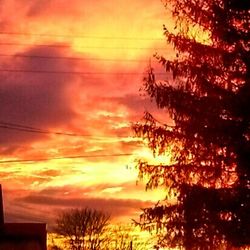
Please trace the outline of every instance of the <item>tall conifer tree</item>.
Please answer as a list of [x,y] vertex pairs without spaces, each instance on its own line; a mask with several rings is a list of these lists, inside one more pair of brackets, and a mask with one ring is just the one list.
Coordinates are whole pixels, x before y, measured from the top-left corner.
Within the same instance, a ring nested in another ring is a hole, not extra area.
[[[138,161],[139,177],[148,176],[147,188],[166,187],[175,198],[175,202],[166,201],[144,210],[141,216],[140,224],[143,228],[159,230],[159,245],[172,247],[183,246],[187,249],[218,249],[219,245],[230,247],[242,247],[250,244],[250,122],[250,0],[165,0],[166,6],[171,7],[173,16],[176,20],[178,32],[172,33],[164,26],[164,33],[168,42],[173,45],[177,57],[172,61],[161,55],[155,55],[166,71],[172,73],[172,79],[164,80],[158,79],[151,67],[144,82],[144,88],[147,93],[156,103],[159,109],[166,110],[173,122],[173,126],[158,123],[152,114],[146,113],[144,124],[137,123],[134,128],[137,135],[147,139],[149,147],[157,154],[171,150],[171,164],[151,165],[146,162]],[[207,37],[206,41],[191,35],[195,29]]]

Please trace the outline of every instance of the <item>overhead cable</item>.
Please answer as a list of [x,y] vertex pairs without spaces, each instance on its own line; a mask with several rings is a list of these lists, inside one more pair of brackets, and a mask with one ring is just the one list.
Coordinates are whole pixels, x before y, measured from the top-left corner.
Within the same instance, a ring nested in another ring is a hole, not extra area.
[[13,160],[2,160],[1,159],[0,164],[13,163],[23,163],[27,162],[28,163],[48,161],[55,160],[72,159],[89,158],[98,158],[115,157],[121,157],[128,156],[132,156],[135,154],[129,153],[118,153],[116,154],[105,154],[87,155],[83,155],[69,156],[55,157],[47,158],[27,159],[19,160],[21,159]]
[[93,39],[114,40],[137,40],[156,41],[161,41],[164,39],[159,37],[158,38],[146,37],[135,37],[121,36],[117,37],[113,36],[107,36],[91,35],[77,34],[73,35],[65,34],[47,34],[37,33],[19,32],[12,32],[2,31],[1,33],[0,31],[0,35],[7,35],[14,36],[12,35],[19,36],[28,36],[47,37],[56,37],[75,38]]

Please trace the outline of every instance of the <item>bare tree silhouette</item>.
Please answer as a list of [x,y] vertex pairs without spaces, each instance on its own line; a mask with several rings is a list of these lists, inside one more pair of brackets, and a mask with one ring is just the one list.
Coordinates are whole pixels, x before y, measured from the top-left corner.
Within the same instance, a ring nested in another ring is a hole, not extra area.
[[106,230],[109,223],[110,216],[109,215],[97,210],[86,208],[82,208],[80,209],[73,209],[60,213],[58,216],[56,225],[55,230],[59,235],[64,236],[65,242],[72,250],[93,250],[102,249],[102,245],[106,240],[104,236]]

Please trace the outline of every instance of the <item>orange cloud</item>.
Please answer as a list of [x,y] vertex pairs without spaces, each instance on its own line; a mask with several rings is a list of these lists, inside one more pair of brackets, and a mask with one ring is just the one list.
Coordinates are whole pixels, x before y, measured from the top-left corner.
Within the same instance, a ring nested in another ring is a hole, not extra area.
[[[131,137],[133,133],[130,128],[131,123],[141,119],[144,109],[156,111],[154,104],[138,93],[149,59],[155,51],[170,52],[163,38],[161,41],[163,18],[168,17],[160,1],[140,0],[129,1],[121,0],[115,2],[110,0],[104,1],[95,0],[90,2],[75,0],[70,4],[65,0],[26,0],[22,1],[4,0],[1,6],[1,15],[0,74],[0,122],[7,122],[19,125],[18,129],[0,127],[0,154],[3,160],[34,159],[64,157],[76,155],[91,156],[95,154],[107,155],[103,157],[65,159],[27,163],[0,163],[0,173],[6,196],[6,212],[8,220],[44,220],[43,214],[50,213],[53,209],[79,205],[83,206],[104,207],[109,211],[117,211],[117,218],[133,216],[140,207],[148,204],[149,196],[144,190],[143,186],[135,186],[137,171],[132,168],[135,158],[145,151],[141,142]],[[28,127],[35,127],[47,133],[20,131],[22,125]],[[150,200],[156,200],[161,196],[162,192],[150,194]],[[130,156],[118,156],[128,152]],[[80,196],[81,191],[86,196]]]

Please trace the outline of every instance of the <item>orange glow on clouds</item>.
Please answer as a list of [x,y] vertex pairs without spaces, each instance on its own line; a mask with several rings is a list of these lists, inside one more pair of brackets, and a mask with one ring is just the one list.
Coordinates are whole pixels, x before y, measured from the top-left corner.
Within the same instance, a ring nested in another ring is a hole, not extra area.
[[[25,126],[14,128],[0,128],[0,147],[1,161],[52,158],[74,156],[89,156],[100,155],[105,157],[85,157],[72,159],[56,159],[48,161],[13,163],[0,163],[1,182],[4,190],[6,221],[41,221],[52,222],[56,211],[77,206],[86,206],[104,210],[112,213],[115,220],[126,220],[137,217],[141,207],[149,206],[153,202],[165,197],[163,191],[145,191],[142,183],[136,186],[137,172],[134,168],[136,158],[152,158],[152,155],[139,139],[133,138],[130,124],[140,120],[145,110],[157,112],[153,104],[146,98],[140,96],[139,89],[142,84],[143,74],[154,52],[171,53],[162,36],[162,23],[171,22],[160,1],[145,0],[93,1],[89,3],[76,0],[69,5],[67,0],[43,1],[19,1],[9,0],[2,3],[2,22],[0,52],[1,101],[0,121]],[[28,127],[34,127],[49,133],[44,133],[40,131],[30,132]],[[165,162],[170,159],[166,156],[156,161]],[[62,133],[75,134],[70,136]]]

